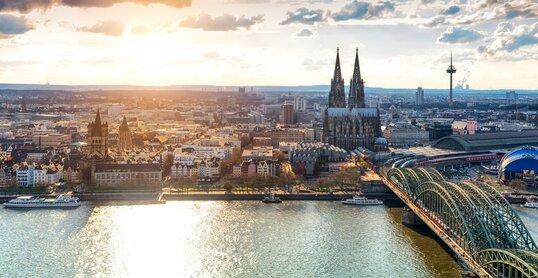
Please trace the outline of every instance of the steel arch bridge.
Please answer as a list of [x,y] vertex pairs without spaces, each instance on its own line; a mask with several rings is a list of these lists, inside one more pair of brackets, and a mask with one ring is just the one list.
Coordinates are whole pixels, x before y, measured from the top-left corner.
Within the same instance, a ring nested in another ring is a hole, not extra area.
[[478,182],[447,182],[442,175],[433,168],[393,168],[387,172],[385,181],[414,212],[439,235],[446,237],[445,241],[458,246],[448,246],[461,252],[460,256],[475,270],[481,268],[477,272],[483,276],[504,277],[538,277],[538,249],[526,227],[507,201],[495,190],[487,184]]

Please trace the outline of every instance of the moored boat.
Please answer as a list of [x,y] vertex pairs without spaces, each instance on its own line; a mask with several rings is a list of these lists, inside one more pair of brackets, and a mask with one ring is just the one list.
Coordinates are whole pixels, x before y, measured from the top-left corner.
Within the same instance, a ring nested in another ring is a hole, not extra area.
[[266,195],[262,201],[264,203],[282,203],[282,200],[280,198],[276,197],[274,193],[273,194],[272,192],[267,195]]
[[383,203],[383,201],[376,199],[367,199],[366,197],[360,196],[355,196],[351,199],[347,199],[343,201],[342,200],[342,204],[349,205],[382,205]]
[[28,209],[35,208],[75,208],[81,205],[79,198],[66,195],[59,195],[58,197],[52,198],[43,197],[25,196],[18,197],[7,202],[3,204],[5,208],[24,208]]
[[523,207],[532,208],[538,208],[538,202],[527,202],[523,205],[522,205]]

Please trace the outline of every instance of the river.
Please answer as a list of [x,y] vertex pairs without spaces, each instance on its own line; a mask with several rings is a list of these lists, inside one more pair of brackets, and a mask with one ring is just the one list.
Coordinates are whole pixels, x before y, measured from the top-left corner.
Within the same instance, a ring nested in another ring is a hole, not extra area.
[[[336,202],[302,201],[291,201],[280,204],[264,204],[252,201],[218,201],[190,202],[185,201],[151,205],[147,204],[114,202],[98,204],[86,202],[76,210],[22,210],[0,209],[0,276],[5,277],[461,277],[461,267],[433,236],[429,229],[412,229],[401,224],[401,209],[383,206],[349,207]],[[538,219],[532,212],[519,210],[525,222],[533,222],[529,226],[534,236],[538,230]]]

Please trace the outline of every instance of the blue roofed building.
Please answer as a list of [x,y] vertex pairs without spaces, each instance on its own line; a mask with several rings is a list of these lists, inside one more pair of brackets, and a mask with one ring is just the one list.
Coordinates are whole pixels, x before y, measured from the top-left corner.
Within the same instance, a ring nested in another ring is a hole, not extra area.
[[505,182],[509,182],[513,180],[522,180],[529,185],[535,185],[536,175],[538,171],[538,148],[531,146],[524,146],[508,153],[501,159],[499,166],[499,175],[501,180]]

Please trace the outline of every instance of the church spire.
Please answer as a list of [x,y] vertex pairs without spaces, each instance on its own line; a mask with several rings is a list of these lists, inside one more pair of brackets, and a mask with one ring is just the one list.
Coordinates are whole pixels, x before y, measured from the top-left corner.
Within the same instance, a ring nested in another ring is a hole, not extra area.
[[100,111],[98,107],[95,120],[94,125],[95,123],[95,125],[100,127],[101,126],[101,122]]
[[345,102],[344,81],[342,78],[340,63],[339,54],[339,48],[337,48],[337,53],[335,65],[334,75],[331,81],[331,89],[329,93],[329,106],[327,107],[334,108],[346,108]]
[[360,66],[358,54],[358,48],[356,48],[355,62],[354,67],[352,78],[350,82],[349,102],[349,108],[364,108],[365,106],[364,86],[364,82],[361,76],[360,70]]
[[357,81],[362,80],[361,74],[360,72],[360,68],[358,52],[358,46],[356,49],[355,62],[354,66],[353,79],[355,79]]
[[340,65],[339,52],[339,48],[337,48],[337,53],[335,67],[333,79],[334,81],[338,81],[342,79],[341,69]]
[[127,130],[128,130],[128,124],[125,116],[124,115],[122,123],[120,124],[119,129],[120,131]]

